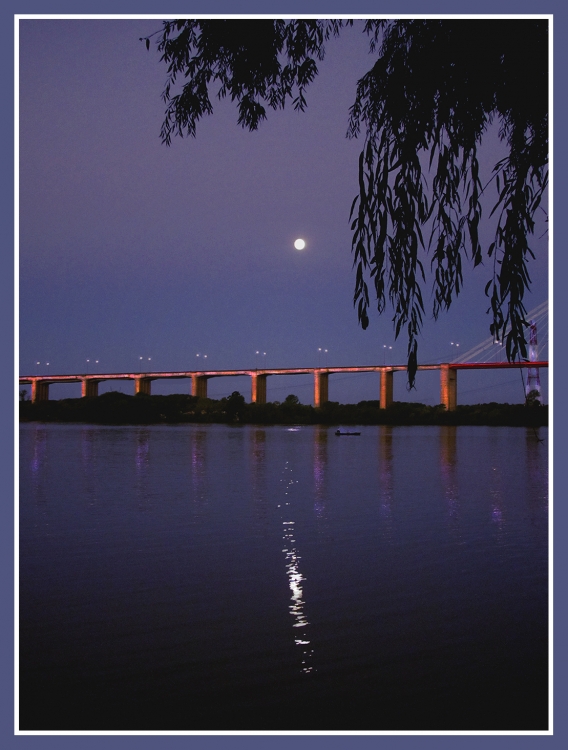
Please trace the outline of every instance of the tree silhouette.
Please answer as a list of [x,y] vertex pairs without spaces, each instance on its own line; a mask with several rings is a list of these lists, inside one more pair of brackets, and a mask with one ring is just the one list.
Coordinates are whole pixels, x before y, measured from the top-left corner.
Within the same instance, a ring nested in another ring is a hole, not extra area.
[[286,397],[284,404],[286,406],[296,406],[300,404],[300,400],[299,399],[296,395],[292,394],[291,394]]
[[[462,288],[464,257],[476,266],[488,258],[493,270],[485,290],[490,302],[492,336],[506,342],[507,359],[526,358],[524,293],[531,287],[527,264],[534,255],[528,241],[535,228],[535,217],[548,183],[548,21],[539,19],[428,20],[368,20],[362,26],[376,59],[371,69],[358,83],[346,134],[353,139],[364,130],[364,143],[359,160],[359,192],[351,207],[352,252],[356,271],[354,301],[362,328],[369,325],[370,283],[373,287],[379,314],[391,303],[396,337],[407,329],[409,386],[413,386],[417,367],[417,339],[425,311],[422,287],[426,279],[422,257],[429,256],[433,279],[433,317],[448,309]],[[342,20],[185,20],[165,21],[156,45],[169,72],[163,94],[166,110],[160,137],[169,145],[173,136],[195,135],[197,122],[212,111],[211,94],[237,102],[239,125],[252,131],[267,117],[267,108],[281,109],[288,103],[301,112],[306,108],[305,90],[318,73],[317,63],[325,58],[325,43],[355,22]],[[490,216],[495,216],[494,240],[486,247],[481,246],[482,197],[488,186],[481,183],[477,149],[495,121],[507,155],[494,165],[491,185],[496,191]],[[185,80],[180,93],[173,93],[179,78]]]

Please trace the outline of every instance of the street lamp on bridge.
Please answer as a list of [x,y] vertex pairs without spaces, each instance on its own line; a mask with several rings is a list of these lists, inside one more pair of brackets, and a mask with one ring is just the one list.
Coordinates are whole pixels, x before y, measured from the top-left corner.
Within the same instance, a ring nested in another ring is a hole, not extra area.
[[499,346],[498,354],[499,360],[499,362],[501,362],[503,358],[503,350],[504,342],[501,340],[495,340],[493,343],[498,346]]
[[325,355],[325,364],[327,367],[328,363],[328,359],[327,357],[328,353],[328,349],[323,348],[319,347],[318,350],[318,366],[321,366],[321,359],[322,355]]
[[[144,359],[144,357],[139,357],[139,368],[140,374],[142,371],[142,363]],[[149,363],[151,361],[151,357],[149,357],[147,359]],[[98,363],[98,360],[97,361]]]

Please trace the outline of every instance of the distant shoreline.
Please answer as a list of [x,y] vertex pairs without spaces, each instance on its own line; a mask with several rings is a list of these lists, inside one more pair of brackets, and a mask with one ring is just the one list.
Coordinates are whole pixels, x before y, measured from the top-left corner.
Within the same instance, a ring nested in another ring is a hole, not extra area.
[[380,409],[379,401],[363,401],[356,404],[343,404],[329,402],[318,408],[300,403],[292,394],[283,402],[272,402],[265,404],[247,403],[241,394],[234,392],[230,397],[217,400],[180,394],[147,396],[141,395],[133,396],[117,392],[110,392],[97,397],[42,401],[35,403],[20,401],[20,422],[50,422],[122,425],[204,423],[268,425],[297,424],[330,426],[347,425],[470,425],[537,427],[548,425],[548,405],[527,407],[523,404],[502,404],[494,402],[474,405],[458,405],[455,411],[448,412],[442,405],[430,406],[418,403],[394,402],[388,409]]

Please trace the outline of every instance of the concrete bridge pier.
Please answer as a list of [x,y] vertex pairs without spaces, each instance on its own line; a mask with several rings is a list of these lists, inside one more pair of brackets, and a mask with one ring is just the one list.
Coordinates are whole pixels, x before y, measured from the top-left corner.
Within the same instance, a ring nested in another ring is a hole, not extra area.
[[440,381],[441,389],[440,402],[445,406],[448,411],[452,411],[456,409],[457,401],[457,371],[455,368],[451,368],[448,363],[443,363],[440,368]]
[[151,378],[141,377],[135,377],[135,395],[142,394],[147,395],[151,395]]
[[191,395],[201,398],[207,398],[207,376],[193,375],[191,377],[192,382],[191,391]]
[[266,404],[267,374],[251,373],[251,403]]
[[380,409],[386,409],[393,403],[393,377],[394,373],[393,370],[389,370],[382,368],[380,371]]
[[328,381],[329,375],[328,371],[319,370],[315,369],[314,372],[314,403],[315,407],[320,407],[329,400],[328,395]]
[[33,403],[41,401],[49,400],[49,383],[41,380],[32,380],[31,384],[32,388],[31,398]]
[[99,381],[85,378],[81,379],[81,394],[83,398],[88,397],[98,397],[98,387]]

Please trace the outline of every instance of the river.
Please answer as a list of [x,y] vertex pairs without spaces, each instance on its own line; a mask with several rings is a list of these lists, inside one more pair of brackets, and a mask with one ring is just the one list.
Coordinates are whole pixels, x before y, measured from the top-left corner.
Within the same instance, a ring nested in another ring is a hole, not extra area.
[[333,428],[202,425],[116,427],[28,423],[20,427],[19,604],[20,730],[349,731],[546,730],[548,719],[548,430],[490,427],[360,427],[361,436],[335,437]]

